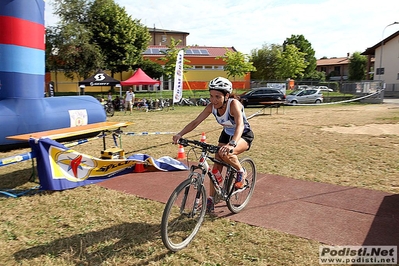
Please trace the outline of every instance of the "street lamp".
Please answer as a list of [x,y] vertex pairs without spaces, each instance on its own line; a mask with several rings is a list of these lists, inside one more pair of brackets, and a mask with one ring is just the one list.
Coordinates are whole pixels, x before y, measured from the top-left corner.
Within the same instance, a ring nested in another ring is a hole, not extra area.
[[398,24],[399,24],[399,22],[394,22],[386,26],[385,27],[383,30],[382,34],[381,49],[380,56],[379,73],[379,80],[381,80],[382,64],[383,47],[384,43],[384,33],[386,28],[393,25]]

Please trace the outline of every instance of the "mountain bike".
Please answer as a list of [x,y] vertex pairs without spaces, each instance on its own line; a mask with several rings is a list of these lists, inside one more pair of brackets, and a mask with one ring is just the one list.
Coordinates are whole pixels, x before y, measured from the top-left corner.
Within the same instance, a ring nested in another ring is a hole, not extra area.
[[112,101],[107,101],[103,103],[104,109],[105,112],[107,117],[111,117],[113,116],[115,111],[114,108]]
[[[240,160],[241,165],[246,170],[247,174],[244,188],[236,189],[234,186],[237,174],[237,169],[226,163],[217,159],[210,155],[217,153],[220,147],[194,140],[180,139],[178,143],[185,147],[189,146],[194,150],[199,150],[201,151],[197,165],[191,165],[189,172],[188,178],[178,185],[169,198],[164,209],[161,224],[161,234],[164,245],[171,251],[177,251],[186,247],[193,239],[199,230],[206,214],[207,195],[204,183],[207,174],[216,191],[214,198],[215,205],[221,201],[225,201],[228,208],[232,213],[237,213],[243,210],[247,206],[254,191],[256,180],[256,168],[252,159],[246,158]],[[208,160],[223,165],[226,170],[224,180],[219,184],[216,178],[210,169]]]

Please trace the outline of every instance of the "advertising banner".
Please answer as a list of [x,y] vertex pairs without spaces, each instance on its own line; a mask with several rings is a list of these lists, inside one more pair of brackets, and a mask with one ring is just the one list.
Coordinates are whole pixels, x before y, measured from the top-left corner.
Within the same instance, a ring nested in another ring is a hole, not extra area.
[[176,64],[175,69],[174,83],[173,98],[173,103],[178,102],[180,101],[182,97],[183,85],[183,66],[184,54],[184,50],[180,50],[177,56]]
[[140,164],[141,168],[145,163],[147,171],[166,171],[187,170],[187,166],[179,161],[169,157],[162,157],[156,160],[150,156],[142,154],[137,154],[125,159],[99,159],[92,156],[80,153],[74,150],[70,149],[55,141],[47,138],[41,139],[36,139],[30,138],[29,143],[33,151],[36,155],[37,163],[37,167],[41,188],[44,190],[64,190],[95,183],[120,175],[134,172],[136,164]]

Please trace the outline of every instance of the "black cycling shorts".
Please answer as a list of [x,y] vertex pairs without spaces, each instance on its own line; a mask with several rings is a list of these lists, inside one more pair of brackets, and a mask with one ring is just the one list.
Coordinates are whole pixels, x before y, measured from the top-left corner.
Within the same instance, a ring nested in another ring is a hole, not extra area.
[[[247,142],[249,146],[248,149],[249,150],[251,146],[252,142],[254,138],[254,134],[253,134],[252,130],[250,130],[248,131],[243,133],[241,137],[243,139]],[[219,138],[219,143],[228,144],[230,141],[232,137],[232,136],[229,135],[223,130]]]

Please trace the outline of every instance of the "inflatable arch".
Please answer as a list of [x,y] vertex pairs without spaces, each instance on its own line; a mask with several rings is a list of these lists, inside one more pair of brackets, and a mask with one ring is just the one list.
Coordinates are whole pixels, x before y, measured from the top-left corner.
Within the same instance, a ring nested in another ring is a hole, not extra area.
[[106,116],[102,106],[94,97],[86,96],[44,97],[45,81],[45,39],[44,10],[45,4],[43,0],[0,0],[0,7],[0,122],[1,126],[0,133],[0,151],[21,145],[22,143],[7,139],[7,136],[23,134],[34,132],[101,122],[106,121]]

